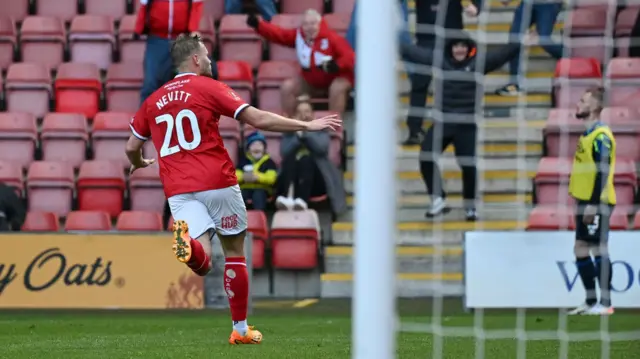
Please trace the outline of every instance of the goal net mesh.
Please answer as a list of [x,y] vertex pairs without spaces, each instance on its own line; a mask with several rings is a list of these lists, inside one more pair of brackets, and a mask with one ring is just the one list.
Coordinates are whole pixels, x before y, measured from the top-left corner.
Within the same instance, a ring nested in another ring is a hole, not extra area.
[[[540,46],[550,42],[562,45],[564,58],[574,56],[573,47],[604,47],[609,50],[601,60],[605,65],[611,57],[616,44],[613,36],[617,3],[592,0],[607,9],[601,15],[607,19],[605,35],[571,39],[565,29],[571,26],[569,13],[577,4],[565,4],[559,15],[551,39],[540,36],[535,46],[522,46],[520,50],[520,70],[516,79],[510,79],[508,63],[490,75],[482,75],[485,69],[480,64],[475,73],[453,74],[442,69],[447,50],[442,49],[451,31],[444,28],[447,4],[450,0],[440,0],[436,26],[416,24],[416,5],[410,1],[407,26],[412,38],[430,32],[434,35],[435,48],[432,67],[401,60],[398,69],[401,80],[400,122],[410,113],[425,117],[425,130],[432,121],[444,120],[435,103],[441,99],[442,78],[477,82],[475,121],[478,127],[476,160],[478,173],[476,209],[481,220],[473,224],[464,221],[464,207],[458,198],[462,192],[460,176],[450,174],[459,170],[452,151],[446,151],[439,159],[445,189],[449,191],[449,203],[453,208],[452,213],[427,221],[423,244],[433,248],[430,262],[423,271],[430,273],[425,281],[415,281],[416,292],[427,293],[428,317],[399,316],[399,332],[424,333],[429,348],[424,356],[428,358],[524,359],[529,358],[582,358],[584,352],[576,351],[579,346],[592,347],[589,358],[623,358],[612,349],[616,341],[638,342],[640,331],[618,330],[610,325],[608,316],[591,320],[588,329],[572,330],[572,317],[567,317],[566,309],[519,309],[503,310],[463,309],[464,301],[452,298],[465,295],[462,283],[457,294],[451,283],[456,280],[446,253],[462,250],[465,231],[511,230],[524,231],[532,206],[532,185],[543,144],[542,128],[552,106],[553,73],[556,63]],[[479,17],[473,18],[465,15],[465,31],[476,41],[478,63],[509,41],[522,42],[523,35],[508,36],[517,2],[504,5],[498,1],[486,0]],[[433,76],[427,106],[409,106],[410,77],[416,74]],[[535,15],[531,6],[522,6],[522,34],[526,33]],[[521,92],[507,96],[496,94],[496,89],[513,82],[519,83]],[[420,192],[401,186],[402,196],[426,196],[425,189]],[[568,135],[560,135],[560,147],[572,152]],[[536,261],[525,253],[511,253],[522,261]],[[436,131],[434,141],[442,143],[442,133]],[[402,126],[400,141],[407,137],[406,127]],[[579,278],[575,290],[583,290]],[[508,148],[502,153],[496,153],[496,148]],[[419,169],[417,156],[413,172]],[[441,154],[420,153],[421,157]],[[417,150],[404,147],[403,153]],[[451,227],[458,224],[462,227],[459,231]],[[449,170],[447,162],[457,166]],[[400,222],[408,220],[398,216]]]

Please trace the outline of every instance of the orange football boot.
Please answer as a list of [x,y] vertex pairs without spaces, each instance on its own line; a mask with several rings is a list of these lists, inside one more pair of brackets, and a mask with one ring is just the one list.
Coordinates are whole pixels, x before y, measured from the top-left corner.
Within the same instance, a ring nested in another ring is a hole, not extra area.
[[230,345],[254,344],[260,344],[262,340],[262,333],[257,330],[255,330],[253,326],[249,326],[249,327],[245,336],[243,336],[234,329],[230,336],[229,341]]
[[189,235],[188,226],[186,222],[182,220],[176,220],[173,225],[173,242],[172,249],[177,259],[182,263],[188,263],[191,258],[192,251],[191,244],[191,239]]

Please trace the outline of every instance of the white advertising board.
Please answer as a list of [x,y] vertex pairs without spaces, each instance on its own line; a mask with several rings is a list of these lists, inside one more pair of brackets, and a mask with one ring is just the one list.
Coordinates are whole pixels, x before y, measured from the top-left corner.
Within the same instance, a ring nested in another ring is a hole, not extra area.
[[[564,308],[575,307],[585,301],[585,291],[577,271],[573,249],[575,238],[575,232],[466,232],[465,237],[465,266],[464,271],[465,293],[465,307],[470,308]],[[624,232],[611,232],[609,244],[610,256],[613,264],[612,301],[614,307],[627,308],[640,308],[640,231],[626,231]]]

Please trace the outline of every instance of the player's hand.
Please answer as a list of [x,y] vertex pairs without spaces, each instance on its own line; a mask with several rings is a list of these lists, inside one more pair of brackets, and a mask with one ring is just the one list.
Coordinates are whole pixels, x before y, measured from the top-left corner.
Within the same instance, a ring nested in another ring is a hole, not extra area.
[[585,208],[583,215],[583,222],[585,225],[589,225],[593,224],[595,217],[597,213],[597,207],[593,205],[587,205]]
[[132,164],[130,167],[129,175],[130,174],[131,174],[140,168],[145,168],[155,163],[157,161],[154,159],[142,159],[140,163],[141,164],[136,165]]
[[252,183],[256,182],[256,177],[253,172],[244,172],[243,180],[248,183]]
[[247,18],[246,22],[248,26],[257,30],[257,29],[259,25],[259,20],[255,13],[249,13],[247,17]]
[[321,118],[311,121],[307,123],[307,131],[321,131],[327,129],[334,131],[341,127],[342,122],[339,116],[335,114],[326,116]]
[[464,12],[467,16],[472,17],[477,17],[479,13],[478,9],[475,5],[471,3],[464,8]]
[[538,34],[534,31],[530,31],[525,34],[525,35],[522,41],[525,46],[534,46],[538,44],[539,40]]

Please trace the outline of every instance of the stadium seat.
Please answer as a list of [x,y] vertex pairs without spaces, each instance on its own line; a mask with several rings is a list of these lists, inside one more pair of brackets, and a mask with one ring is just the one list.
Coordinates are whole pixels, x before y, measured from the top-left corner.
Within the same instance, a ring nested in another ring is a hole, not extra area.
[[281,12],[287,14],[300,14],[304,13],[307,9],[313,9],[317,10],[321,15],[324,11],[324,0],[281,0]]
[[587,8],[575,8],[568,12],[568,19],[566,19],[564,33],[568,36],[574,37],[579,36],[604,36],[607,26],[607,16],[603,16],[600,8],[585,7]]
[[22,192],[23,194],[24,187],[22,175],[22,170],[20,166],[12,162],[4,161],[0,161],[0,182],[1,182],[8,186],[16,188],[16,193],[21,197],[23,197]]
[[602,74],[600,68],[600,64],[596,59],[590,58],[573,58],[569,59],[559,59],[556,65],[554,78],[554,104],[556,108],[569,108],[574,109],[585,90],[592,87],[601,85]]
[[304,211],[277,211],[272,219],[271,234],[272,262],[274,269],[301,270],[315,269],[318,265],[318,251],[320,240],[320,225],[317,213],[313,210],[306,210]]
[[63,21],[67,22],[71,21],[74,16],[78,13],[78,0],[58,0],[54,1],[46,0],[36,0],[36,11],[38,15],[43,16],[47,16],[59,18]]
[[14,20],[19,22],[23,20],[28,14],[29,0],[0,0],[0,7],[2,10],[2,15],[10,18]]
[[235,166],[239,158],[238,152],[240,149],[240,124],[237,120],[225,116],[221,116],[218,125],[219,130],[225,146]]
[[631,39],[628,37],[623,37],[625,36],[617,37],[617,35],[614,39],[615,49],[616,56],[623,57],[629,57],[629,48],[631,44]]
[[123,62],[119,63],[114,63],[109,66],[107,73],[105,88],[106,92],[107,107],[108,111],[117,112],[128,112],[135,113],[138,109],[140,105],[140,92],[143,80],[143,70],[142,63],[138,62]]
[[629,227],[629,222],[628,217],[629,213],[623,208],[618,208],[616,207],[611,215],[610,220],[609,226],[611,230],[627,230]]
[[139,211],[123,211],[118,217],[116,224],[116,229],[120,231],[137,231],[150,232],[161,231],[163,230],[162,219],[159,213],[155,212]]
[[564,207],[550,206],[535,206],[532,210],[529,216],[527,227],[527,231],[544,231],[567,230],[575,230],[575,218],[572,209]]
[[[606,68],[606,85],[608,89],[607,94],[608,102],[610,106],[625,106],[631,97],[638,92],[638,86],[640,83],[640,63],[639,59],[629,58],[614,58],[609,61]],[[628,103],[633,105],[633,102]]]
[[29,16],[24,19],[21,27],[20,42],[20,48],[21,58],[23,62],[39,63],[46,66],[46,68],[51,69],[56,67],[63,62],[63,58],[66,41],[64,26],[61,20],[55,17]]
[[[142,63],[144,59],[144,55],[146,44],[144,35],[140,38],[136,38],[134,34],[136,18],[136,15],[127,15],[121,19],[119,28],[118,45],[120,52],[120,62],[133,62]],[[139,1],[134,1],[134,3],[139,3]]]
[[129,168],[130,164],[128,159],[124,151],[125,145],[131,134],[130,125],[129,125],[132,115],[128,113],[106,112],[101,112],[96,114],[93,124],[93,145],[94,159],[101,160],[111,161],[118,164],[124,168]]
[[346,37],[351,18],[351,13],[332,13],[324,15],[324,19],[327,24],[329,28],[333,30],[343,37]]
[[216,40],[216,36],[214,24],[211,17],[206,16],[202,16],[199,26],[198,32],[199,32],[203,42],[209,53],[212,58],[213,52],[215,48]]
[[604,108],[601,114],[601,120],[609,125],[614,133],[618,149],[617,154],[617,158],[628,158],[636,161],[640,161],[640,121],[638,121],[638,111],[626,107]]
[[7,161],[12,162],[25,169],[33,160],[35,151],[35,146],[37,139],[37,133],[36,120],[33,115],[25,113],[0,113],[0,161]]
[[52,90],[50,73],[44,65],[37,63],[14,63],[9,67],[5,84],[6,90],[6,103],[7,111],[12,112],[25,112],[33,115],[38,118],[42,118],[49,110],[50,104],[50,98]]
[[333,1],[332,6],[333,13],[341,13],[351,15],[352,12],[354,8],[355,2],[355,0],[341,0],[337,1]]
[[16,29],[14,20],[10,17],[3,15],[0,18],[0,71],[1,71],[9,67],[9,65],[13,62],[17,41]]
[[113,22],[110,17],[98,15],[81,15],[73,18],[69,32],[69,48],[71,56],[71,61],[79,63],[89,63],[96,64],[100,70],[106,70],[112,61],[114,46],[115,46],[114,27]]
[[299,64],[289,61],[269,61],[261,63],[258,71],[256,88],[258,93],[258,103],[261,109],[277,112],[282,111],[281,98],[281,93],[280,88],[283,81],[289,78],[296,77],[299,73]]
[[631,35],[631,31],[633,27],[638,14],[640,8],[636,6],[632,6],[621,10],[617,15],[615,26],[615,37],[628,37]]
[[[127,9],[127,0],[112,0],[108,1],[100,0],[84,0],[85,14],[108,16],[113,19],[119,19],[126,15]],[[138,2],[140,0],[133,0]]]
[[604,63],[613,56],[614,43],[601,36],[597,37],[571,37],[571,47],[565,47],[564,56],[574,58],[595,58],[599,63]]
[[79,211],[73,211],[68,214],[65,224],[65,231],[108,231],[112,229],[109,213],[101,211],[88,211],[83,210]]
[[[280,153],[280,148],[282,133],[278,132],[265,131],[259,130],[265,136],[267,144],[266,148],[272,160],[279,166],[282,160]],[[249,135],[258,130],[248,125],[245,125],[243,131],[245,140]]]
[[163,213],[166,200],[159,174],[159,168],[156,164],[148,167],[136,170],[129,178],[129,194],[131,205],[131,209],[135,211],[149,211]]
[[87,143],[89,139],[88,134],[87,118],[80,114],[50,113],[45,116],[42,126],[41,145],[43,156],[43,160],[64,162],[70,165],[74,168],[79,168],[86,156]]
[[37,161],[32,163],[29,169],[27,179],[28,203],[29,211],[35,211],[50,212],[55,214],[60,217],[65,217],[72,209],[74,185],[74,174],[72,166],[64,162]]
[[248,63],[241,61],[219,61],[217,64],[218,67],[219,81],[223,82],[232,88],[242,99],[248,103],[252,103],[253,87],[253,76],[251,67]]
[[95,64],[85,63],[63,63],[58,69],[57,77],[54,84],[55,90],[56,112],[77,113],[81,113],[88,118],[93,118],[99,109],[100,99],[102,88],[99,69]]
[[35,212],[30,211],[26,215],[25,221],[22,226],[21,231],[24,232],[55,232],[59,231],[59,220],[57,216],[53,213],[47,212]]
[[119,164],[108,161],[86,161],[81,165],[78,177],[77,186],[78,205],[80,210],[93,210],[106,211],[110,216],[115,218],[122,211],[123,205],[123,196],[126,185],[123,171]]
[[244,61],[248,63],[255,69],[260,64],[262,55],[262,41],[255,31],[246,24],[246,15],[226,15],[222,18],[219,30],[220,43],[219,47],[220,51],[220,60],[226,61],[229,60]]
[[214,22],[220,20],[224,16],[225,12],[225,0],[208,0],[204,1],[203,16],[212,17]]
[[254,269],[261,269],[265,267],[265,254],[267,243],[269,239],[269,232],[266,215],[263,211],[253,210],[247,211],[248,221],[248,226],[247,231],[251,234],[253,239],[252,258],[252,264]]
[[[337,167],[341,168],[342,164],[343,152],[343,142],[344,132],[343,127],[339,127],[336,131],[330,131],[331,140],[330,144],[329,153],[329,158]],[[328,111],[315,111],[315,117],[319,118],[330,115],[335,113]]]
[[[272,61],[292,61],[297,62],[298,60],[295,48],[292,48],[284,46],[271,42],[269,45],[269,59]],[[285,29],[295,29],[301,26],[302,20],[302,14],[278,14],[273,17],[271,23]]]

